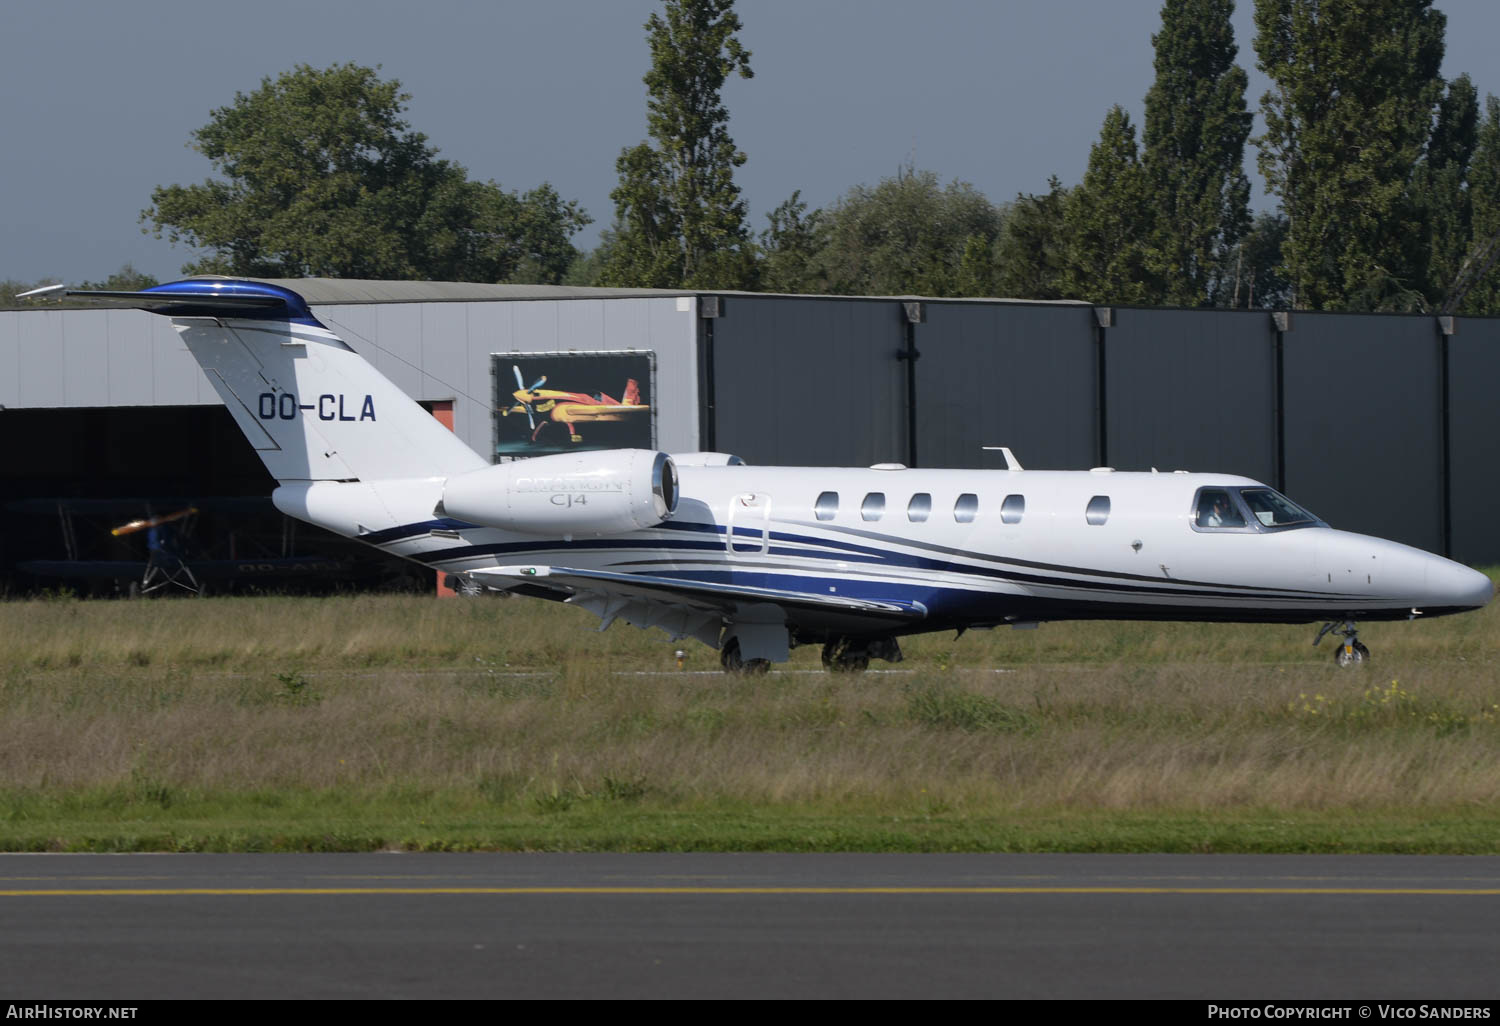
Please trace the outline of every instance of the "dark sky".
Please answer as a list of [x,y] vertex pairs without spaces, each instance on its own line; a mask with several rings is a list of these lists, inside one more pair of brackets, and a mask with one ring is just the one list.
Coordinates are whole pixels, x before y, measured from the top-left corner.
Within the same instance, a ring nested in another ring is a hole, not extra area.
[[[201,182],[212,169],[187,143],[212,110],[300,62],[319,67],[346,61],[379,66],[412,94],[407,118],[439,149],[478,177],[523,191],[545,180],[586,208],[597,222],[575,242],[588,247],[611,218],[615,157],[645,136],[645,23],[653,0],[429,1],[357,0],[260,0],[248,4],[147,0],[127,4],[52,0],[5,5],[0,25],[0,87],[6,130],[0,172],[7,202],[0,216],[0,279],[103,278],[127,262],[167,280],[192,254],[141,233],[137,218],[156,184]],[[738,7],[756,78],[726,87],[732,135],[750,159],[737,175],[758,233],[768,212],[797,188],[814,207],[830,203],[854,184],[875,182],[907,163],[972,183],[997,202],[1044,189],[1049,173],[1076,183],[1109,105],[1123,103],[1138,125],[1152,74],[1151,34],[1160,26],[1156,0],[744,0]],[[1441,0],[1449,19],[1446,75],[1470,72],[1481,94],[1500,91],[1491,51],[1500,31],[1500,6],[1486,0]],[[1266,84],[1253,67],[1250,0],[1241,0],[1235,20],[1241,63],[1252,71],[1252,108]]]

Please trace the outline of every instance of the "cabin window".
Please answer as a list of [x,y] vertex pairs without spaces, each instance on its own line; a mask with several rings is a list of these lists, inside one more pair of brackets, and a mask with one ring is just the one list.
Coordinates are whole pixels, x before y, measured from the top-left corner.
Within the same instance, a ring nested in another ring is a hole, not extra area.
[[1205,488],[1200,492],[1194,522],[1197,527],[1207,529],[1230,528],[1245,528],[1246,520],[1227,489]]
[[820,521],[829,521],[833,519],[838,509],[839,500],[838,493],[833,491],[824,491],[818,497],[814,506],[816,519]]
[[1025,499],[1023,495],[1012,494],[1006,496],[1001,506],[1001,519],[1004,524],[1020,524],[1025,511]]
[[970,523],[974,521],[977,515],[978,505],[978,496],[973,493],[964,493],[956,500],[954,508],[954,518],[957,523]]
[[910,522],[919,523],[927,521],[931,510],[931,497],[929,493],[918,493],[911,498],[907,508],[907,515]]
[[1109,496],[1097,495],[1091,498],[1086,509],[1086,520],[1089,525],[1098,526],[1105,524],[1110,514],[1111,502]]
[[861,516],[864,521],[879,521],[883,515],[885,504],[885,497],[883,493],[873,492],[866,495],[861,505]]

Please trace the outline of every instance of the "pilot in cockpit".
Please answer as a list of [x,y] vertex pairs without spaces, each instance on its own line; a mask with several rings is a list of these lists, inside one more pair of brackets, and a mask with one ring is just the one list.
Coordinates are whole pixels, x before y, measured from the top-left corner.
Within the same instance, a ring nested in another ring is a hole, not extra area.
[[1200,527],[1214,528],[1225,527],[1241,527],[1245,526],[1243,517],[1232,504],[1227,493],[1222,491],[1210,491],[1203,494],[1198,523]]

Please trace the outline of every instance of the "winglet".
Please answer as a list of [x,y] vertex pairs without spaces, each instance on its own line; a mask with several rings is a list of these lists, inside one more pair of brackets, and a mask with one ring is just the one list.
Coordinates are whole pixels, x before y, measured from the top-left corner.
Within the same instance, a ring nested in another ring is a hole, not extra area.
[[[67,285],[60,283],[46,286],[18,294],[16,298],[20,299],[27,298],[39,298],[60,292],[65,296],[67,293]],[[56,298],[62,298],[61,295]]]

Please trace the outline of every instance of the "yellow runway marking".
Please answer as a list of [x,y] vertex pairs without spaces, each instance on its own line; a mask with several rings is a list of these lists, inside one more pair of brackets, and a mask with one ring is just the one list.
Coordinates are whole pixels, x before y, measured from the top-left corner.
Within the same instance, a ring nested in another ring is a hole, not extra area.
[[1386,888],[1354,887],[1284,888],[1268,887],[1149,887],[1103,886],[1051,887],[1028,886],[960,887],[706,887],[599,886],[566,887],[435,887],[165,888],[119,888],[0,890],[0,897],[128,896],[132,897],[241,896],[480,895],[525,896],[619,895],[624,896],[781,895],[832,896],[851,895],[1188,895],[1193,894],[1263,896],[1500,896],[1500,888]]

